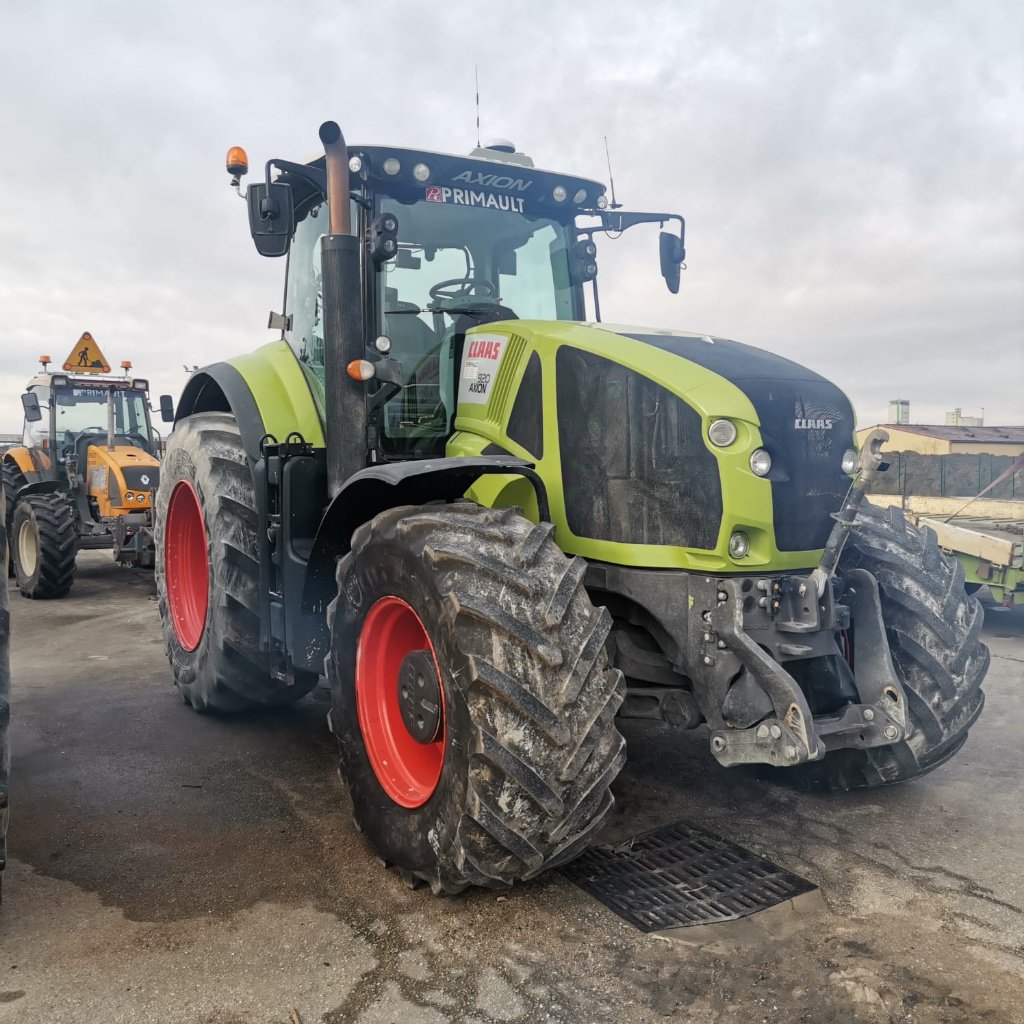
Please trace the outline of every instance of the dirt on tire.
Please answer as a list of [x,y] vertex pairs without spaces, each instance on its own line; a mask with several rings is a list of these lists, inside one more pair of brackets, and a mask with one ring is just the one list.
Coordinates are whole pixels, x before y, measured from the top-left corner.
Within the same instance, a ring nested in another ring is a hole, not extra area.
[[[435,892],[455,893],[470,885],[501,889],[573,858],[589,845],[614,804],[610,786],[625,762],[625,745],[614,719],[624,695],[624,678],[608,664],[605,645],[612,621],[607,611],[593,606],[583,586],[584,560],[568,557],[555,545],[550,524],[534,524],[514,509],[489,509],[461,503],[390,509],[356,531],[351,552],[338,563],[338,596],[328,610],[333,640],[327,668],[333,694],[332,723],[357,822],[384,861],[397,867],[409,883],[428,882]],[[359,646],[361,624],[375,603],[390,595],[408,603],[419,616],[434,648],[441,673],[446,734],[443,766],[435,790],[421,807],[403,809],[387,797],[369,761],[358,719],[355,680]]]

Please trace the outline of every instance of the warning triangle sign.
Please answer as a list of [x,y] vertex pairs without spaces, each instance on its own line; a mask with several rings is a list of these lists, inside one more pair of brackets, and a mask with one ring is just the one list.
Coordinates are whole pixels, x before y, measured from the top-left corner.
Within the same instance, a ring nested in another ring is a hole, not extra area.
[[63,370],[78,373],[105,374],[110,373],[110,367],[96,342],[89,332],[84,332],[81,336],[67,359],[63,364]]

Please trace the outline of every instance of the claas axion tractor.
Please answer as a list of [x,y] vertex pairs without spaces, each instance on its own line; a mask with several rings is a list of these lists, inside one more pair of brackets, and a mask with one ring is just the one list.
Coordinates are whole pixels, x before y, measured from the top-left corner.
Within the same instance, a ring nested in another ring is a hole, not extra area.
[[[618,718],[657,719],[678,730],[705,726],[711,754],[723,765],[769,764],[829,789],[885,785],[920,776],[955,755],[982,708],[987,651],[979,641],[981,611],[932,534],[861,502],[880,461],[881,434],[855,451],[853,410],[839,388],[790,360],[719,337],[599,322],[596,238],[646,223],[660,224],[660,271],[675,293],[684,256],[682,217],[615,209],[597,181],[540,170],[511,144],[498,143],[461,156],[345,143],[337,124],[319,129],[325,155],[307,164],[275,159],[245,192],[252,236],[264,256],[287,256],[285,310],[270,316],[280,340],[193,374],[177,404],[157,498],[156,571],[163,631],[176,685],[195,710],[242,711],[294,702],[326,675],[333,694],[329,718],[359,828],[408,882],[451,893],[470,885],[503,887],[571,859],[588,846],[613,805],[611,786],[627,756]],[[234,148],[227,161],[236,191],[248,159]]]
[[61,371],[49,371],[50,356],[41,356],[42,372],[32,379],[22,397],[25,417],[23,443],[3,453],[2,475],[10,549],[8,568],[25,598],[64,598],[73,584],[78,549],[113,548],[116,561],[123,566],[153,567],[154,549],[151,520],[154,495],[159,481],[159,439],[150,422],[147,380],[127,377],[132,363],[123,362],[124,378],[111,377],[94,340],[84,333]]

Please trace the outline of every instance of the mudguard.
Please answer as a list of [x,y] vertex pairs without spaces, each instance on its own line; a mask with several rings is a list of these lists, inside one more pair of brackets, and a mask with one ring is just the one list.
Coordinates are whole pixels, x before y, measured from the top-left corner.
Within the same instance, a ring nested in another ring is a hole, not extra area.
[[546,490],[532,463],[516,457],[495,455],[436,459],[386,464],[368,467],[349,478],[331,503],[322,519],[311,549],[302,606],[309,609],[324,605],[336,595],[335,570],[336,560],[348,552],[352,535],[356,528],[384,510],[401,505],[419,505],[432,501],[452,501],[462,496],[480,476],[487,474],[514,474],[526,477],[535,489],[541,520],[550,520]]

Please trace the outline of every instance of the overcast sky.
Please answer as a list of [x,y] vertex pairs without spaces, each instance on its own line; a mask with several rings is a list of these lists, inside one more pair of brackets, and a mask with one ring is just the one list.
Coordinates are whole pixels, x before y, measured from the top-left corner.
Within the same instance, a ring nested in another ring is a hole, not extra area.
[[909,398],[914,421],[935,422],[956,405],[993,423],[1024,424],[1024,6],[1017,0],[858,2],[712,0],[479,3],[195,2],[2,0],[0,9],[0,432],[20,428],[20,392],[42,351],[61,361],[84,329],[92,332],[113,364],[128,357],[159,391],[181,392],[188,366],[223,359],[267,341],[266,311],[279,308],[284,262],[259,258],[249,240],[244,206],[230,190],[222,162],[228,145],[246,145],[254,169],[270,157],[305,159],[318,153],[317,127],[327,117],[340,121],[350,142],[384,142],[454,152],[474,144],[473,65],[479,64],[483,135],[510,137],[540,165],[606,180],[602,136],[609,136],[618,197],[628,208],[678,210],[688,219],[688,265],[680,295],[668,295],[657,272],[657,231],[640,227],[600,250],[602,302],[606,320],[719,334],[776,351],[824,373],[848,391],[863,425],[884,420],[889,398]]

